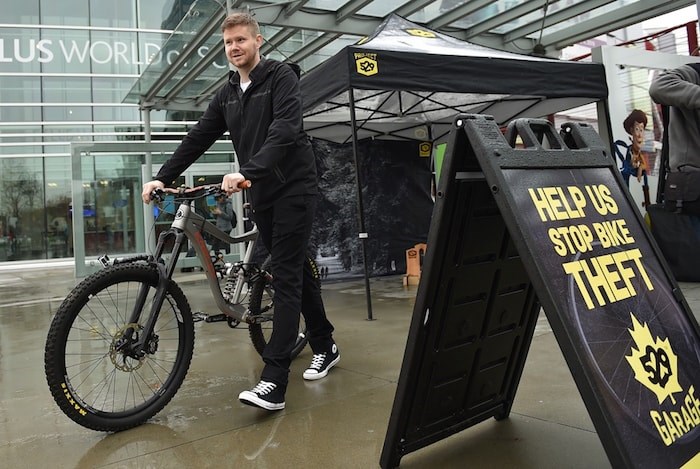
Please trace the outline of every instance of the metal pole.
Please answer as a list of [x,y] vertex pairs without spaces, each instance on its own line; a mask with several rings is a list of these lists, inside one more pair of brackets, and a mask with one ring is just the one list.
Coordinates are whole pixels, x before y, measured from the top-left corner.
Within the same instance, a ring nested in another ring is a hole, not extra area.
[[696,56],[700,55],[698,48],[697,22],[691,22],[686,24],[686,28],[688,44],[689,55]]
[[[143,183],[144,183],[153,179],[152,160],[152,152],[150,151],[151,137],[151,131],[150,108],[146,108],[142,110],[144,125],[144,140],[147,149],[145,152],[145,177]],[[155,221],[150,204],[147,206],[142,205],[144,208],[144,233],[146,252],[154,253],[156,244],[155,236],[149,236],[149,233],[155,233]]]
[[361,242],[364,270],[368,320],[373,320],[371,300],[371,294],[367,261],[366,245],[369,234],[365,231],[362,191],[358,158],[356,123],[354,95],[353,88],[349,88],[349,97],[352,137],[352,142],[355,171],[357,190],[357,197],[359,226],[360,230],[359,235]]
[[[700,0],[696,0],[696,8],[697,18],[700,22]],[[698,55],[700,55],[699,53]],[[700,23],[699,24],[700,26]]]

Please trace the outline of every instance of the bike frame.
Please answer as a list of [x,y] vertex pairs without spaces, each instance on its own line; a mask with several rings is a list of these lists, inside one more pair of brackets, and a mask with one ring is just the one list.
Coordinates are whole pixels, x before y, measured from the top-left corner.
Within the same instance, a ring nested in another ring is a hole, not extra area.
[[[250,322],[250,311],[241,302],[242,289],[252,272],[247,268],[253,256],[259,232],[254,223],[252,229],[240,235],[233,237],[219,229],[213,224],[193,210],[191,204],[194,199],[180,203],[170,228],[160,233],[154,256],[137,256],[115,259],[112,265],[145,260],[151,262],[158,270],[158,283],[147,320],[137,342],[130,347],[138,355],[145,353],[144,348],[151,335],[161,307],[164,301],[168,286],[176,267],[177,262],[187,239],[191,241],[203,268],[211,291],[218,309],[228,317],[241,322]],[[232,244],[247,242],[244,258],[234,273],[237,277],[231,302],[224,299],[215,267],[202,233],[206,233],[217,239]],[[143,310],[150,286],[142,285],[128,323],[138,323]],[[166,263],[163,258],[166,242],[174,237],[174,244]],[[130,336],[133,331],[126,330],[125,337]]]
[[157,260],[161,258],[167,239],[174,236],[175,242],[164,273],[169,280],[172,276],[176,263],[182,251],[182,247],[188,237],[192,243],[196,254],[201,263],[218,309],[223,313],[240,321],[246,322],[248,310],[239,301],[245,277],[247,273],[243,267],[236,272],[239,277],[233,297],[234,302],[227,302],[223,297],[217,273],[202,233],[206,233],[221,241],[233,244],[248,242],[243,260],[243,265],[248,264],[252,258],[259,233],[256,225],[249,231],[237,236],[232,237],[218,228],[203,217],[195,212],[188,203],[182,203],[179,207],[170,228],[160,234],[158,244],[154,255]]

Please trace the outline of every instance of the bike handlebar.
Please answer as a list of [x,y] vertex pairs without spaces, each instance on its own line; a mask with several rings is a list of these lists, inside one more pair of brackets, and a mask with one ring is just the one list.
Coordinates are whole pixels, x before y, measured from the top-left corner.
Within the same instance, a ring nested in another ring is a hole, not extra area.
[[[151,200],[158,202],[162,202],[166,194],[174,194],[177,202],[190,201],[212,195],[227,195],[226,191],[222,190],[220,184],[212,184],[208,185],[205,185],[193,187],[185,187],[156,189],[151,192]],[[252,184],[250,180],[245,180],[238,184],[238,188],[245,189],[250,188]]]

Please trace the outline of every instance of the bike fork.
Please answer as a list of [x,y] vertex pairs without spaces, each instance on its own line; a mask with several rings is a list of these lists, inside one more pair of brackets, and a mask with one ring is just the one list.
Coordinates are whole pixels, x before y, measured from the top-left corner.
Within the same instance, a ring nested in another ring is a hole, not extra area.
[[[163,248],[166,238],[174,234],[171,232],[164,232],[159,235],[159,240],[155,255],[155,260],[154,265],[158,272],[158,281],[148,317],[140,335],[137,341],[131,345],[131,352],[139,356],[144,356],[144,350],[148,350],[146,344],[150,342],[159,313],[166,296],[169,282],[180,252],[183,243],[186,237],[182,232],[175,233],[175,243],[167,266],[157,259],[161,259]],[[129,319],[129,324],[136,324],[141,318],[149,292],[151,287],[144,284],[140,286],[135,304]],[[126,342],[133,334],[133,328],[130,327],[125,331],[124,338]]]

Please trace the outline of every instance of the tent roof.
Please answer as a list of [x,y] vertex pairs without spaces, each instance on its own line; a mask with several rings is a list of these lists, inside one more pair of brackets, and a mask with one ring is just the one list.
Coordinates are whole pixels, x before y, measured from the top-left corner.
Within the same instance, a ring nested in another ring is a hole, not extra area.
[[349,141],[351,133],[348,90],[353,89],[359,130],[357,138],[408,138],[422,140],[435,140],[444,132],[436,128],[441,123],[448,126],[456,113],[481,113],[494,115],[499,125],[520,117],[541,117],[597,101],[608,97],[603,65],[587,62],[574,62],[517,54],[488,48],[457,39],[411,22],[393,13],[365,40],[347,47],[301,78],[301,86],[305,112],[305,127],[311,136],[338,142]]

